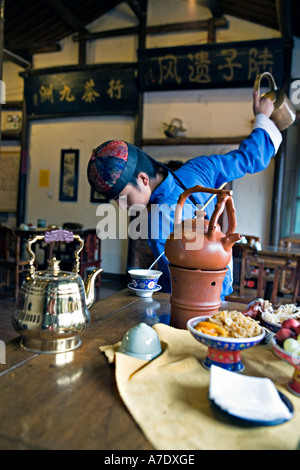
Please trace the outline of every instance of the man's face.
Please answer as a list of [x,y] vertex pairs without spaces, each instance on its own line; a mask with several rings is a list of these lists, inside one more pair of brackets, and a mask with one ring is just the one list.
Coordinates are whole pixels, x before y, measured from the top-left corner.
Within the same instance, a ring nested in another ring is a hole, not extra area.
[[116,199],[117,203],[121,209],[128,209],[131,205],[136,204],[147,206],[150,199],[151,194],[151,190],[149,182],[149,177],[144,173],[139,173],[137,180],[137,187],[129,183],[125,187],[121,192]]

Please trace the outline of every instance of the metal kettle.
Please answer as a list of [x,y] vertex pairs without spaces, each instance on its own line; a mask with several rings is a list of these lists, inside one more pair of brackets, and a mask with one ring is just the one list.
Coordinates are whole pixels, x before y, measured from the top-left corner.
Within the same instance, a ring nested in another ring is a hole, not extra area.
[[183,124],[181,119],[177,118],[174,118],[171,122],[170,124],[164,123],[165,129],[164,131],[166,136],[170,138],[171,138],[180,136],[187,130],[183,128]]
[[[84,242],[80,236],[62,229],[47,232],[43,235],[38,235],[28,241],[26,247],[30,256],[29,265],[29,272],[21,286],[12,318],[13,327],[21,336],[21,346],[30,351],[41,353],[56,353],[70,351],[78,348],[81,344],[80,335],[89,323],[90,317],[88,309],[94,302],[94,286],[97,275],[101,272],[102,268],[95,269],[88,277],[84,284],[79,272],[80,263],[79,254],[84,246]],[[79,243],[79,248],[74,252],[75,258],[72,272],[60,271],[59,262],[55,257],[49,261],[47,269],[42,271],[36,271],[34,267],[35,263],[35,254],[32,249],[32,245],[37,241],[54,242],[70,242],[76,239]]]
[[[273,76],[270,72],[266,72],[257,75],[254,84],[254,90],[258,91],[258,95],[262,98],[269,98],[273,101],[274,107],[274,111],[270,117],[275,123],[280,131],[287,129],[296,119],[296,113],[295,109],[293,105],[289,99],[282,90],[278,90]],[[270,90],[262,95],[260,95],[260,87],[262,78],[267,78],[269,84]]]
[[[232,197],[232,191],[207,188],[198,185],[184,191],[179,197],[175,212],[174,221],[174,231],[166,241],[165,248],[165,253],[168,260],[172,265],[190,269],[213,270],[220,270],[225,268],[229,262],[232,255],[232,247],[236,241],[241,240],[241,235],[234,233],[237,225],[236,221],[235,210]],[[204,211],[196,211],[196,218],[181,221],[183,206],[188,196],[195,192],[204,192],[217,194],[217,202],[214,211],[210,220],[206,220]],[[228,228],[226,234],[222,233],[220,226],[217,222],[226,207],[228,217]]]

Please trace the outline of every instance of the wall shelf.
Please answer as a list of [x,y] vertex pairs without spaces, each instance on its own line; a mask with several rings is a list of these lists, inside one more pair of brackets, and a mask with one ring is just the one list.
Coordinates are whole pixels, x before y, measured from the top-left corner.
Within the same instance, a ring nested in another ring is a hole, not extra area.
[[150,139],[144,138],[141,142],[141,146],[162,146],[185,145],[217,145],[240,144],[247,136],[234,136],[232,137],[191,137],[169,138],[160,138]]

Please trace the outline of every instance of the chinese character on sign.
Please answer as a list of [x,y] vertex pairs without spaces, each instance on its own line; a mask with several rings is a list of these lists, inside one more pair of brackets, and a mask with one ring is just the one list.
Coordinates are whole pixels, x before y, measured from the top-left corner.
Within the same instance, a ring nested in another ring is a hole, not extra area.
[[75,96],[71,93],[71,89],[69,86],[65,85],[64,86],[63,90],[59,91],[60,96],[61,95],[59,99],[60,101],[64,101],[71,102],[75,100]]
[[100,94],[95,90],[94,89],[95,84],[93,79],[88,80],[90,81],[86,81],[86,83],[84,87],[85,91],[81,99],[85,101],[90,103],[100,96]]
[[43,85],[42,84],[39,90],[40,99],[42,103],[46,101],[50,101],[52,103],[54,102],[53,97],[53,87],[51,83],[48,87]]
[[269,50],[266,46],[263,51],[259,53],[258,49],[254,48],[250,49],[249,54],[249,60],[248,79],[255,78],[256,74],[262,73],[267,70],[272,73],[272,66],[274,65],[273,54],[269,52]]
[[234,67],[238,68],[242,68],[242,64],[237,63],[233,63],[236,58],[237,54],[237,50],[235,49],[225,49],[221,51],[221,56],[225,56],[226,64],[222,65],[219,65],[218,68],[219,70],[224,69],[228,69],[228,74],[223,74],[222,76],[225,80],[229,81],[233,80],[234,76]]
[[210,74],[209,69],[211,62],[209,59],[209,53],[204,51],[194,54],[189,54],[188,56],[191,61],[193,61],[193,65],[188,67],[191,72],[188,79],[192,82],[205,83],[211,82]]
[[166,55],[166,56],[159,58],[158,57],[158,62],[160,71],[160,75],[159,82],[161,85],[165,79],[166,80],[169,78],[174,79],[177,83],[181,83],[181,79],[178,75],[177,70],[177,60],[176,56],[172,55]]
[[111,79],[109,83],[109,87],[107,91],[107,94],[111,97],[109,98],[114,98],[121,99],[121,93],[122,89],[124,86],[121,82],[121,80],[115,80]]

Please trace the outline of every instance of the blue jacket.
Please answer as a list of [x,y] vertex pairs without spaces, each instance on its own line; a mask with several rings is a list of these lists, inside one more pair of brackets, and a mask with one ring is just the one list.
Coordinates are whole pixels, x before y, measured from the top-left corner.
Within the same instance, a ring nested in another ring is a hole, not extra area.
[[[264,170],[269,164],[276,151],[273,141],[268,132],[260,128],[256,128],[241,144],[239,148],[223,155],[202,156],[189,160],[175,172],[182,183],[188,188],[199,185],[211,188],[218,188],[223,182],[229,182],[242,177],[247,173],[254,173]],[[150,199],[151,209],[148,218],[148,229],[149,237],[148,242],[155,257],[159,256],[164,250],[165,242],[169,234],[173,231],[174,211],[170,211],[168,208],[177,204],[179,196],[184,190],[170,172],[165,179],[153,192]],[[163,273],[159,282],[165,292],[171,293],[171,285],[167,259],[163,254],[158,263],[159,268]],[[229,268],[223,283],[221,297],[222,299],[232,292],[232,274]],[[192,201],[188,198],[185,203],[183,218],[192,218],[196,208]],[[193,195],[198,204],[204,204],[211,195],[207,193],[194,193]],[[214,210],[215,202],[211,202],[205,210],[209,220]],[[159,220],[159,227],[154,225],[155,220]],[[158,228],[160,232],[157,238]],[[161,216],[157,218],[159,212]]]

